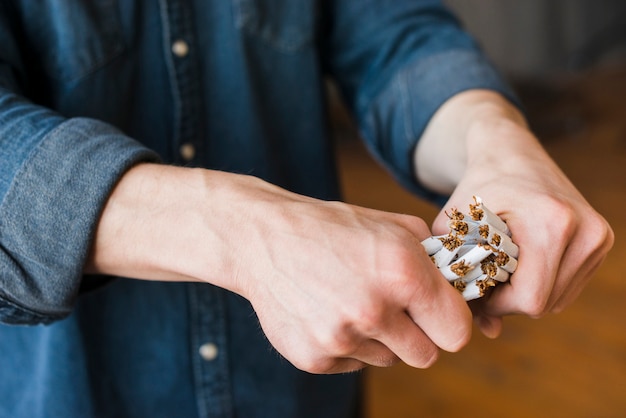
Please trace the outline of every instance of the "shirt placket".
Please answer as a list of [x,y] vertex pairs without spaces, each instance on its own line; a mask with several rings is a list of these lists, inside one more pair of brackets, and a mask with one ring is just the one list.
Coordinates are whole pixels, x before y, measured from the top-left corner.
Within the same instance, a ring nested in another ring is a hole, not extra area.
[[224,291],[209,284],[188,284],[188,289],[191,352],[194,380],[198,410],[198,417],[203,418],[225,418],[234,416],[232,388],[228,364],[227,343],[226,305]]
[[169,74],[172,98],[174,102],[175,122],[171,140],[172,154],[176,163],[187,165],[197,165],[202,160],[203,146],[203,137],[201,83],[201,75],[199,67],[197,42],[194,29],[193,14],[190,2],[185,0],[161,0],[161,10],[163,25],[163,48]]
[[[174,159],[178,164],[197,165],[202,160],[203,144],[202,119],[203,111],[202,106],[200,76],[196,39],[193,28],[193,14],[190,2],[185,0],[160,0],[160,4],[163,26],[163,49],[169,73],[172,97],[174,101],[174,130],[172,139],[173,155],[178,157]],[[234,416],[229,368],[228,363],[226,311],[224,291],[208,284],[188,284],[187,289],[189,312],[190,352],[198,414],[199,418],[224,418]]]

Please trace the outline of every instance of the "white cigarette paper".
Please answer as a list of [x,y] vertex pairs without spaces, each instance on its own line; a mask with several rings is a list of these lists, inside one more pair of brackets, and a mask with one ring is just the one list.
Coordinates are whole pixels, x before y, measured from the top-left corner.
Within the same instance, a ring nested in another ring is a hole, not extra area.
[[435,265],[446,279],[460,292],[467,301],[479,298],[485,295],[488,289],[500,283],[506,282],[516,269],[519,249],[512,239],[510,230],[504,221],[498,216],[485,207],[480,197],[474,196],[474,203],[469,205],[469,211],[467,215],[454,208],[447,212],[449,218],[448,225],[450,231],[447,235],[433,236],[422,241],[423,246]]
[[422,245],[423,245],[428,255],[431,256],[433,255],[443,248],[443,244],[441,240],[436,237],[432,236],[422,241]]

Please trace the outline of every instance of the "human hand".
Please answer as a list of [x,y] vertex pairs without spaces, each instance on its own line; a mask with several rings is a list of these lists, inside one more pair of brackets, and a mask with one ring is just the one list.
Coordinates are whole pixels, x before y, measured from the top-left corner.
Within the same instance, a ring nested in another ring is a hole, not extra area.
[[313,373],[335,373],[352,371],[368,365],[389,366],[399,359],[414,367],[428,367],[436,360],[439,348],[450,351],[458,350],[467,343],[471,334],[472,314],[461,295],[441,276],[421,245],[421,240],[431,234],[427,225],[420,218],[377,211],[336,202],[326,202],[292,193],[253,177],[213,171],[149,164],[142,164],[130,170],[118,183],[104,209],[85,272],[164,281],[199,281],[211,283],[244,296],[251,302],[268,339],[278,352],[300,369]]
[[428,367],[435,361],[439,348],[455,352],[466,344],[471,334],[471,313],[460,294],[439,275],[420,243],[431,232],[420,218],[377,211],[335,202],[325,202],[293,194],[267,184],[255,184],[253,202],[246,218],[245,244],[238,251],[241,263],[237,270],[239,292],[252,302],[266,336],[274,347],[299,369],[314,373],[336,373],[360,369],[366,365],[389,366],[399,359],[414,367]]
[[[534,318],[561,311],[578,296],[612,247],[614,238],[610,226],[586,201],[557,166],[526,127],[515,122],[501,120],[497,123],[484,123],[468,131],[468,163],[463,176],[445,207],[463,205],[474,195],[480,195],[492,210],[503,218],[511,230],[513,239],[520,249],[517,269],[508,283],[497,286],[489,297],[471,303],[478,325],[485,335],[495,337],[501,332],[502,316],[510,314],[525,314]],[[442,212],[434,222],[433,231],[443,231],[447,217]]]

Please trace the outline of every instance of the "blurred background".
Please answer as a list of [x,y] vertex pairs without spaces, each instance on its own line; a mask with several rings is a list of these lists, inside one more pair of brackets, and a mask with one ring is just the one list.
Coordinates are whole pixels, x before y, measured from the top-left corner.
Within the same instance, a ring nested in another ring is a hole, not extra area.
[[[510,81],[524,103],[531,126],[548,151],[590,202],[613,226],[616,236],[614,249],[579,299],[563,313],[536,320],[522,317],[506,317],[504,331],[500,339],[490,340],[476,332],[468,347],[456,354],[443,353],[439,362],[429,370],[416,370],[401,364],[388,368],[371,368],[366,371],[366,406],[368,418],[457,417],[626,417],[626,223],[622,223],[621,216],[626,210],[626,14],[626,0],[447,0],[469,31],[475,35],[495,64]],[[341,176],[346,201],[383,210],[415,214],[432,222],[439,209],[411,196],[394,183],[367,154],[348,120],[337,106],[336,117]]]

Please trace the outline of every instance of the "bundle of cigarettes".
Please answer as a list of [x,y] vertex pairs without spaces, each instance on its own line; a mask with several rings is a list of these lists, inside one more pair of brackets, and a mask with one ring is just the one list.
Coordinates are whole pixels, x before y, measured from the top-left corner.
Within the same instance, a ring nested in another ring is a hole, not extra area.
[[485,207],[479,197],[474,196],[474,204],[469,204],[469,214],[465,215],[454,207],[448,215],[449,219],[448,224],[450,231],[447,235],[433,236],[424,240],[422,244],[434,263],[444,276],[455,288],[459,290],[467,301],[479,298],[485,295],[486,290],[500,282],[505,282],[516,269],[519,250],[518,246],[511,240],[511,233],[505,222],[498,216]]

